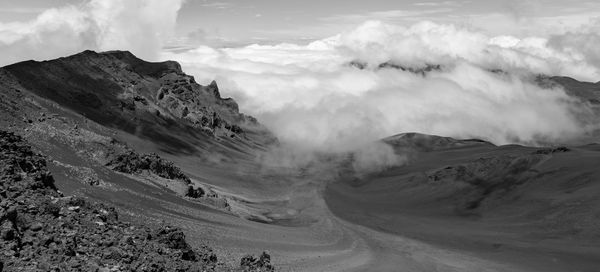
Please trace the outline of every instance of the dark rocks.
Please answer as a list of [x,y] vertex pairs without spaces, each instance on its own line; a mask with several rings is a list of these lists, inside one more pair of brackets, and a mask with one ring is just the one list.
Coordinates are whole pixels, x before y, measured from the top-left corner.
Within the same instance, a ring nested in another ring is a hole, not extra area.
[[217,98],[221,98],[218,85],[217,84],[215,80],[213,80],[207,87],[209,91],[210,92]]
[[413,67],[400,65],[393,62],[388,61],[388,62],[381,63],[378,67],[380,69],[395,69],[403,71],[407,71],[418,75],[424,76],[428,73],[434,71],[439,71],[442,69],[441,65],[424,64],[426,65],[419,67]]
[[91,202],[82,197],[62,197],[54,186],[52,177],[46,169],[44,157],[35,153],[16,135],[0,131],[0,246],[2,270],[13,271],[110,271],[123,271],[227,271],[224,265],[217,262],[216,257],[208,247],[194,249],[186,242],[184,233],[180,229],[172,227],[163,227],[156,230],[146,227],[141,227],[120,221],[114,207]]
[[163,159],[156,154],[143,154],[141,155],[131,150],[125,152],[118,155],[107,163],[106,165],[116,171],[129,174],[141,174],[144,170],[167,179],[181,180],[187,183],[191,182],[189,178],[176,166],[171,162]]
[[534,151],[533,154],[550,155],[548,154],[559,153],[569,152],[570,150],[569,148],[562,146],[561,147],[553,148],[546,148]]
[[175,249],[190,249],[190,247],[185,240],[185,234],[180,230],[173,227],[167,226],[157,230],[153,236],[159,242],[166,245],[170,248]]
[[143,97],[139,95],[135,95],[133,98],[134,101],[137,102],[138,102],[144,105],[148,105],[148,101]]
[[[403,71],[408,72],[419,75],[424,76],[428,73],[434,71],[442,71],[442,65],[427,64],[415,66],[407,66],[396,63],[392,61],[387,61],[379,64],[375,69],[394,69]],[[353,60],[346,65],[362,70],[369,69],[369,64],[365,62],[358,60]]]
[[4,221],[2,225],[0,227],[0,236],[3,240],[8,241],[12,240],[14,239],[16,234],[15,231],[14,227],[12,223],[8,221]]
[[366,69],[368,66],[368,64],[367,63],[356,60],[354,60],[347,64],[351,67],[353,67],[362,70]]
[[258,258],[252,255],[247,255],[242,258],[240,264],[241,268],[245,271],[275,271],[274,267],[271,263],[271,258],[269,254],[264,251]]
[[236,134],[242,134],[244,132],[242,128],[236,125],[232,125],[231,127],[231,131]]
[[200,187],[194,188],[194,187],[190,185],[187,190],[185,196],[193,198],[200,198],[206,195],[205,191],[201,188]]
[[130,98],[119,101],[121,102],[120,103],[120,106],[122,110],[136,111],[135,110],[136,108],[134,100]]

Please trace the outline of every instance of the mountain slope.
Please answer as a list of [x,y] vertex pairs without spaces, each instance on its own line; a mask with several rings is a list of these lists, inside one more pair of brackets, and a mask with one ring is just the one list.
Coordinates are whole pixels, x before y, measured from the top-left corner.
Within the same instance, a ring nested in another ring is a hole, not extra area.
[[86,51],[72,56],[43,62],[27,61],[7,66],[2,68],[13,83],[41,97],[54,102],[106,127],[117,129],[161,144],[173,152],[194,152],[194,145],[207,136],[235,138],[246,145],[263,145],[275,140],[254,118],[239,113],[237,104],[230,98],[222,99],[215,81],[206,87],[196,83],[194,78],[183,73],[178,63],[169,61],[157,63],[143,61],[128,52],[116,51],[101,53]]
[[[86,51],[73,56],[42,62],[28,61],[0,68],[0,127],[21,136],[30,143],[34,151],[48,156],[48,168],[55,178],[55,186],[64,194],[114,206],[125,221],[163,229],[167,222],[179,222],[183,215],[194,223],[176,225],[193,238],[188,240],[193,247],[200,248],[219,237],[207,233],[206,218],[218,218],[225,221],[246,222],[239,217],[251,217],[258,213],[230,194],[231,188],[223,188],[223,182],[235,182],[241,186],[262,188],[251,182],[244,182],[243,175],[230,171],[242,164],[250,164],[257,154],[277,140],[253,118],[239,113],[236,102],[221,98],[216,82],[204,87],[183,73],[176,62],[151,63],[143,61],[128,53],[119,51],[100,53]],[[213,244],[231,267],[237,267],[242,253],[251,252],[255,247],[231,251],[231,247],[217,242]],[[260,258],[244,258],[245,265],[251,268],[267,262],[266,255]]]
[[600,264],[600,217],[600,187],[599,178],[600,150],[597,144],[575,147],[536,148],[515,145],[497,146],[482,142],[457,140],[449,138],[416,134],[407,134],[384,140],[403,153],[412,150],[410,158],[406,164],[361,178],[344,178],[327,186],[325,198],[333,213],[346,220],[389,233],[411,238],[448,248],[463,251],[482,258],[514,264],[525,271],[594,271]]
[[537,78],[537,82],[542,86],[552,87],[553,86],[560,86],[564,88],[570,95],[577,97],[594,105],[600,104],[600,82],[593,83],[591,82],[582,82],[575,79],[569,77],[555,76],[547,77],[549,76],[541,76]]

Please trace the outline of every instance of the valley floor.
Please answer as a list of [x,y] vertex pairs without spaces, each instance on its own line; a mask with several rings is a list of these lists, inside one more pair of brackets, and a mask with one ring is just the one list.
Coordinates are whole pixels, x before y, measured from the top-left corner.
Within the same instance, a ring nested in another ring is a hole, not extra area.
[[[80,188],[77,192],[112,203],[129,211],[132,220],[160,222],[164,220],[184,229],[192,246],[197,241],[206,242],[233,264],[247,252],[270,251],[278,271],[595,271],[600,255],[594,217],[597,198],[598,185],[592,180],[584,183],[580,175],[585,172],[592,178],[599,175],[594,165],[600,160],[600,153],[595,146],[576,148],[561,154],[541,154],[531,167],[541,173],[524,184],[490,197],[486,207],[473,210],[471,214],[457,213],[453,205],[460,200],[460,181],[452,180],[455,184],[440,185],[413,181],[410,177],[482,157],[510,155],[527,156],[539,149],[514,146],[501,147],[471,146],[421,154],[413,163],[358,180],[337,179],[331,170],[334,165],[324,165],[299,172],[293,170],[252,165],[204,166],[197,158],[163,155],[182,167],[195,180],[202,180],[243,201],[244,206],[250,207],[275,220],[269,223],[246,220],[180,197],[168,189],[113,179],[119,189],[115,191],[91,187]],[[62,188],[76,188],[77,184],[62,184]],[[566,212],[573,218],[559,217]]]

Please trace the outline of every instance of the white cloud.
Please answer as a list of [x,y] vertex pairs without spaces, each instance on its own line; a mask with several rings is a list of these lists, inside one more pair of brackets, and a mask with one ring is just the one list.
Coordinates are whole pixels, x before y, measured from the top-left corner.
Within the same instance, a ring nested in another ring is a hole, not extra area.
[[426,7],[450,6],[456,6],[454,7],[462,6],[462,5],[470,3],[472,1],[440,1],[438,2],[420,2],[412,4],[415,6]]
[[200,6],[202,6],[207,8],[222,9],[227,9],[232,7],[232,5],[231,3],[221,2],[211,2],[209,3],[205,3]]
[[320,21],[329,23],[354,24],[370,20],[378,20],[390,22],[409,20],[426,16],[439,15],[439,14],[452,12],[455,8],[445,7],[435,7],[437,8],[412,10],[394,10],[376,11],[357,14],[339,14],[320,18]]
[[[306,45],[286,44],[271,46],[254,45],[238,48],[217,49],[206,47],[180,53],[164,53],[163,58],[181,61],[185,69],[204,83],[216,77],[225,93],[235,97],[240,103],[242,111],[255,115],[284,141],[313,147],[343,150],[398,133],[411,131],[457,137],[473,137],[486,139],[498,144],[554,142],[566,141],[584,135],[591,126],[576,116],[588,114],[587,109],[559,89],[542,89],[531,81],[532,76],[538,73],[573,76],[579,79],[599,79],[599,67],[585,58],[578,48],[573,49],[562,44],[550,45],[547,38],[518,38],[510,36],[489,37],[485,34],[451,25],[441,25],[425,21],[407,28],[376,22],[368,22],[351,31]],[[395,69],[374,69],[385,60],[410,67],[422,67],[427,64],[442,64],[443,70],[430,72],[425,76]],[[346,65],[353,60],[360,60],[370,64],[370,68],[362,70]],[[491,69],[502,69],[510,74],[492,73]]]
[[582,63],[590,63],[595,67],[600,67],[600,47],[597,46],[600,44],[600,19],[597,19],[592,23],[581,29],[575,31],[571,31],[561,35],[554,35],[550,37],[548,44],[550,48],[564,52],[568,56]]
[[35,13],[39,13],[44,11],[44,9],[40,8],[20,7],[0,7],[0,12],[7,13],[21,13],[19,14]]
[[91,0],[82,5],[73,5],[45,10],[32,21],[24,22],[0,23],[0,64],[7,64],[29,58],[42,59],[54,58],[63,56],[87,49],[104,50],[130,50],[142,57],[150,59],[155,59],[163,44],[173,30],[176,21],[177,13],[184,0],[167,1],[151,0],[147,1],[141,0]]

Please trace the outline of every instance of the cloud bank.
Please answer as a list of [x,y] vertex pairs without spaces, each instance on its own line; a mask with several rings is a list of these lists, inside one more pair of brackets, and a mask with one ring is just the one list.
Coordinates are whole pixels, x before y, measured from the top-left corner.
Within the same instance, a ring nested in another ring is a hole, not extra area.
[[[186,51],[162,51],[162,47],[172,34],[183,0],[169,1],[147,0],[91,0],[82,4],[47,10],[30,22],[0,23],[0,63],[5,64],[26,59],[49,59],[72,54],[86,49],[105,50],[128,50],[147,60],[171,59],[181,62],[185,71],[194,75],[200,83],[217,79],[224,94],[234,97],[239,103],[242,111],[256,116],[283,141],[306,147],[335,150],[345,150],[366,144],[375,140],[402,132],[417,132],[464,138],[481,138],[498,144],[515,143],[532,144],[567,141],[581,136],[598,127],[589,116],[591,110],[559,89],[544,89],[532,81],[537,74],[572,76],[580,80],[595,81],[600,79],[599,21],[575,31],[543,37],[490,36],[470,28],[424,21],[407,27],[375,21],[368,21],[349,31],[307,44],[252,45],[234,48],[214,48],[202,46]],[[442,67],[425,73],[410,72],[435,65]],[[360,63],[361,69],[349,63]],[[393,64],[386,67],[379,67],[383,63]]]
[[[388,136],[404,132],[417,132],[463,138],[480,138],[499,144],[515,143],[532,144],[567,141],[582,136],[596,126],[580,117],[592,114],[587,107],[560,89],[545,89],[534,83],[535,76],[539,74],[571,76],[581,80],[596,81],[600,78],[600,64],[594,36],[583,33],[569,33],[548,38],[537,37],[519,38],[511,36],[489,37],[483,33],[451,25],[422,22],[407,28],[371,20],[350,31],[305,45],[292,44],[262,45],[219,49],[203,46],[184,52],[164,52],[161,58],[177,60],[182,63],[185,70],[204,83],[216,77],[225,93],[237,99],[242,110],[256,116],[285,142],[336,150],[352,148]],[[383,62],[416,70],[439,64],[442,68],[422,74],[391,67],[379,67]],[[353,61],[364,64],[363,70],[348,64]]]
[[50,59],[72,54],[88,49],[105,51],[110,50],[129,50],[141,57],[148,59],[156,59],[157,53],[161,50],[163,43],[171,34],[175,25],[178,11],[184,0],[165,1],[155,0],[92,0],[79,5],[73,5],[46,10],[39,14],[34,20],[26,22],[20,22],[0,23],[0,66],[27,59]]

